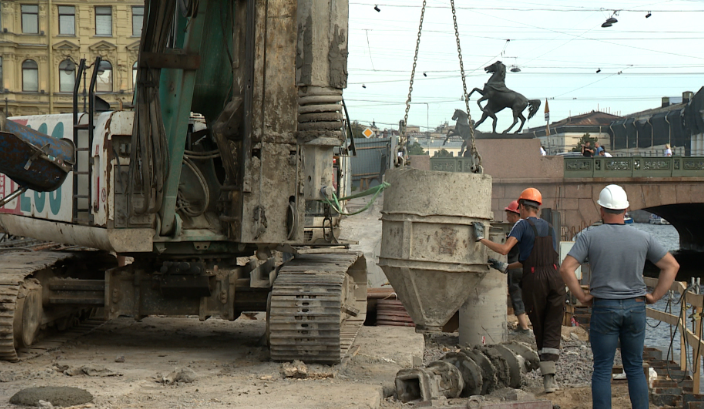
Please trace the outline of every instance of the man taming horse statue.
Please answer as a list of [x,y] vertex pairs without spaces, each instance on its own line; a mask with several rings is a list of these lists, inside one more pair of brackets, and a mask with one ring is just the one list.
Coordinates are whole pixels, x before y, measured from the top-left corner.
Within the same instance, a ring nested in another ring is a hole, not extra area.
[[[496,133],[497,118],[495,114],[509,107],[513,113],[513,124],[502,133],[508,133],[517,123],[520,118],[521,124],[515,133],[521,132],[526,120],[522,113],[529,106],[528,120],[532,118],[537,112],[541,104],[541,100],[535,99],[529,100],[521,94],[507,88],[505,84],[506,67],[500,60],[485,68],[485,72],[493,74],[482,90],[475,88],[468,94],[467,99],[476,91],[483,96],[476,102],[483,113],[481,119],[474,124],[475,128],[482,124],[489,116],[493,119],[492,130]],[[454,130],[449,131],[443,144],[444,146],[451,136],[460,135],[464,141],[460,151],[460,156],[464,152],[470,134],[468,116],[463,110],[456,109],[452,119],[457,121]],[[480,106],[482,101],[488,101],[484,107]]]
[[450,129],[447,133],[446,138],[443,143],[443,147],[446,144],[450,137],[455,136],[460,136],[463,140],[459,155],[462,156],[465,151],[467,145],[467,141],[470,136],[470,127],[467,113],[460,109],[456,109],[453,115],[452,120],[457,122],[454,129]]

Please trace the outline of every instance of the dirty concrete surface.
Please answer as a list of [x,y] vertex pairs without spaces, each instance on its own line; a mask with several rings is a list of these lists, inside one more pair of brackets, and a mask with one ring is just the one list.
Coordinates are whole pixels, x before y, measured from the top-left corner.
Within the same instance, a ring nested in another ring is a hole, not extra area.
[[[384,194],[382,192],[366,211],[356,215],[343,218],[340,225],[340,240],[351,242],[350,249],[364,252],[367,263],[367,274],[369,287],[378,288],[389,282],[381,269],[377,264],[381,248],[382,228],[381,215]],[[350,213],[360,210],[369,202],[370,196],[349,200],[346,205],[347,212]]]
[[[212,319],[202,322],[194,318],[174,318],[148,317],[139,323],[127,317],[111,320],[89,334],[65,343],[58,349],[32,359],[16,363],[0,362],[0,407],[21,408],[9,403],[9,398],[23,388],[46,386],[69,386],[83,389],[94,395],[94,408],[274,408],[376,408],[380,406],[384,385],[393,384],[395,373],[404,366],[422,360],[423,336],[414,333],[413,328],[363,327],[351,352],[355,355],[339,366],[307,365],[308,379],[286,378],[282,371],[282,363],[270,362],[267,348],[259,343],[265,331],[264,314],[258,314],[252,319],[244,315],[234,322]],[[93,369],[92,376],[85,373],[86,368]],[[65,373],[85,372],[71,376]]]

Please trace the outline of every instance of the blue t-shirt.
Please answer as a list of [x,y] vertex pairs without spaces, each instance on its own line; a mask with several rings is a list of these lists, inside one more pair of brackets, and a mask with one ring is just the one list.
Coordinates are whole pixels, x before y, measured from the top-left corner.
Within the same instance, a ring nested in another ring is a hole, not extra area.
[[599,156],[599,153],[604,150],[604,148],[600,146],[596,148],[594,152],[594,156]]
[[[521,218],[513,227],[508,237],[515,237],[518,241],[519,251],[519,261],[522,262],[528,259],[533,248],[535,240],[535,235],[533,230],[529,223],[525,220]],[[556,234],[547,221],[533,217],[528,217],[533,223],[540,237],[544,237],[548,235],[549,228],[553,230],[552,238],[555,251],[558,251],[558,246]]]

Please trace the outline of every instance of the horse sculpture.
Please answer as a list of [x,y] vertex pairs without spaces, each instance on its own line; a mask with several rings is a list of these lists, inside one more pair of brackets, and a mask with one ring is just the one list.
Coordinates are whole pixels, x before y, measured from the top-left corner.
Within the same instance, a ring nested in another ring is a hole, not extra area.
[[463,139],[463,143],[459,155],[462,156],[466,148],[467,144],[467,140],[470,135],[470,127],[467,113],[460,109],[456,109],[451,119],[456,122],[454,129],[450,129],[447,133],[446,137],[443,143],[443,147],[452,136],[459,136]]
[[[516,133],[521,132],[526,120],[522,113],[530,105],[528,119],[531,119],[537,112],[542,101],[535,99],[529,100],[521,94],[507,88],[505,84],[506,66],[500,61],[498,61],[484,68],[487,73],[492,73],[492,75],[482,90],[475,88],[469,93],[468,98],[475,92],[478,92],[483,96],[476,102],[483,113],[481,119],[475,124],[476,128],[490,116],[493,120],[492,130],[496,133],[497,118],[495,114],[506,108],[510,108],[513,113],[513,122],[511,126],[502,132],[507,133],[515,126],[519,119],[522,121]],[[488,101],[483,108],[479,102]]]

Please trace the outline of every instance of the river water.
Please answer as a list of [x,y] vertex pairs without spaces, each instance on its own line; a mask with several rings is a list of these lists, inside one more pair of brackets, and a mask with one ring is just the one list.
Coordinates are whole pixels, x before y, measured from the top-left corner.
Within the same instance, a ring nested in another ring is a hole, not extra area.
[[[665,323],[660,323],[656,320],[648,318],[647,321],[645,345],[649,347],[656,347],[666,352],[670,349],[670,345],[674,328]],[[679,236],[675,228],[670,225],[659,225],[641,224],[637,223],[632,225],[635,228],[650,233],[667,249],[671,252],[679,250]],[[679,315],[681,304],[675,304],[675,302],[680,300],[676,297],[668,307],[668,297],[667,295],[651,307],[662,311],[666,311],[670,312],[674,315]],[[674,338],[670,352],[671,357],[674,351],[675,361],[679,363],[680,349],[680,336],[679,331]],[[689,362],[692,362],[692,350],[688,350]],[[687,367],[691,367],[689,363]]]

